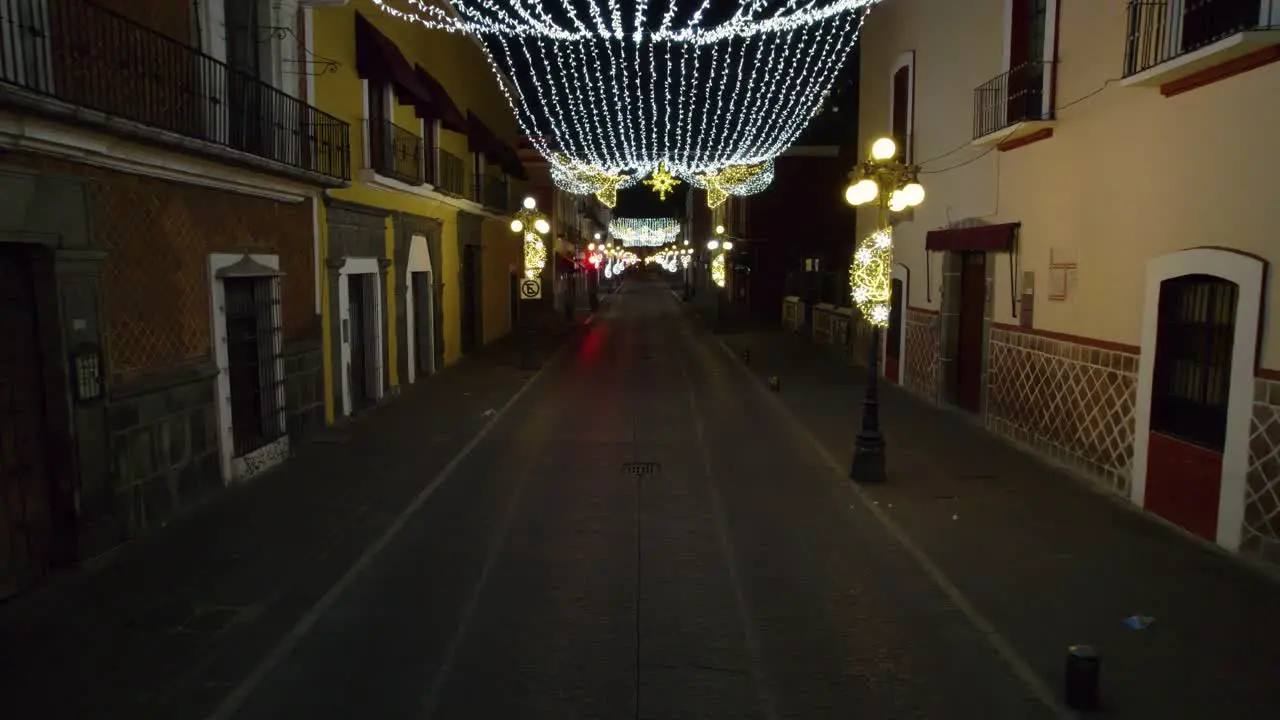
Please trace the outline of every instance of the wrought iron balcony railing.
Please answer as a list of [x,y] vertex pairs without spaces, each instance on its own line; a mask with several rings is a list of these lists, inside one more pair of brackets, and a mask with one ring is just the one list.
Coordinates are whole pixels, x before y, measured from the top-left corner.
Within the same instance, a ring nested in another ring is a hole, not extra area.
[[465,166],[462,159],[444,150],[439,150],[439,171],[436,185],[441,191],[461,197],[464,193],[465,181]]
[[501,176],[487,175],[484,180],[482,188],[483,192],[483,205],[488,208],[505,212],[509,207],[508,184]]
[[1045,81],[1051,68],[1051,63],[1040,61],[1024,63],[1007,71],[978,87],[975,91],[974,122],[974,139],[981,138],[1023,122],[1051,120],[1053,115],[1051,98],[1046,97],[1049,85]]
[[1132,76],[1175,58],[1247,30],[1263,28],[1261,0],[1179,0],[1149,1],[1130,2],[1128,6],[1126,52],[1124,66],[1124,77]]
[[424,141],[420,136],[389,121],[365,120],[369,141],[370,155],[365,164],[379,174],[412,185],[421,185],[425,182],[424,167]]
[[[3,0],[0,4],[0,91],[7,86],[25,91],[21,98],[46,98],[39,103],[52,112],[59,103],[85,109],[177,135],[245,153],[270,162],[344,181],[350,178],[350,133],[348,124],[184,44],[86,0]],[[0,103],[16,102],[20,96],[0,93]]]

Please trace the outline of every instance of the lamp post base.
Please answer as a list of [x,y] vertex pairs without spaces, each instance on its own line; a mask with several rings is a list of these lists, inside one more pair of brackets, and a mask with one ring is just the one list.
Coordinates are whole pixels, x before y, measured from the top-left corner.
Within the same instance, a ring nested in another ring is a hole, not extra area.
[[879,353],[881,334],[879,326],[872,326],[868,356],[868,375],[866,391],[862,407],[861,429],[856,437],[850,473],[851,480],[860,483],[879,483],[887,481],[886,466],[886,444],[880,428],[878,405],[878,397]]
[[521,365],[522,369],[529,370],[538,370],[541,366],[541,360],[539,356],[536,340],[535,330],[527,320],[525,326],[522,330],[523,338],[523,348]]

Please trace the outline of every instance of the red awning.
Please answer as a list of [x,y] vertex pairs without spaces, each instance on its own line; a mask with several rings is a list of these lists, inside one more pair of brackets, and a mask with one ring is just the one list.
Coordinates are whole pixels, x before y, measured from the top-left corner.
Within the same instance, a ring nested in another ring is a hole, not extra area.
[[429,115],[432,108],[432,94],[423,84],[411,65],[392,41],[375,28],[373,24],[357,11],[355,17],[356,65],[358,75],[362,78],[390,84],[401,102],[416,107],[419,117]]
[[929,231],[926,236],[926,251],[972,251],[1003,252],[1011,250],[1021,223],[1005,223],[964,228],[958,228]]
[[440,83],[420,65],[416,65],[414,71],[419,80],[431,94],[432,108],[432,117],[440,121],[445,129],[465,134],[469,131],[467,123],[461,112]]

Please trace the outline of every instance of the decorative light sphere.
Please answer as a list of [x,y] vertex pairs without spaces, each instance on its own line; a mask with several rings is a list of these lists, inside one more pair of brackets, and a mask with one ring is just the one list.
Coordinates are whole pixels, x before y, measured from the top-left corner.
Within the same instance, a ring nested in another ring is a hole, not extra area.
[[724,234],[727,231],[723,225],[717,225],[714,232],[718,235]]
[[535,221],[534,227],[537,231],[542,234],[548,233],[550,229],[550,224],[544,219],[540,218]]
[[537,204],[535,198],[531,196],[526,196],[523,201],[523,207],[528,210],[532,210],[536,208]]
[[[588,250],[594,252],[596,248],[596,244],[594,243],[589,243],[588,246]],[[598,233],[597,236],[598,238]]]
[[894,158],[897,154],[897,149],[896,144],[891,138],[883,137],[876,140],[873,144],[871,150],[872,159],[878,161],[886,161]]
[[598,241],[599,240],[601,239],[601,233],[597,232],[595,233],[594,234],[594,239]]
[[909,205],[904,197],[903,192],[899,190],[891,193],[888,204],[888,210],[895,212],[899,212],[906,209]]
[[925,190],[921,184],[913,182],[908,184],[901,190],[904,200],[910,208],[920,205],[925,199]]
[[719,248],[720,243],[716,240],[712,240],[707,243],[707,248],[710,250],[715,250]]
[[864,179],[847,187],[845,193],[845,198],[848,203],[855,206],[864,204],[870,202],[876,198],[879,193],[878,185],[872,179]]
[[733,249],[733,243],[729,241],[725,241],[722,246],[724,250],[728,251]]
[[519,233],[523,231],[524,227],[524,223],[518,219],[514,219],[511,223],[510,227],[513,233]]

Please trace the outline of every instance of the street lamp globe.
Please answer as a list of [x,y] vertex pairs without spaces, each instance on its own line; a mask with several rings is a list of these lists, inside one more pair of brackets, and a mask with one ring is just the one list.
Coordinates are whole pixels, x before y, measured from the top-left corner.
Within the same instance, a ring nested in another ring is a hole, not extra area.
[[880,191],[874,180],[868,179],[863,179],[847,187],[845,193],[845,198],[848,203],[855,206],[867,203],[875,199]]
[[524,228],[524,223],[519,219],[513,219],[510,226],[512,232],[516,233],[520,233]]
[[909,206],[903,190],[895,190],[890,195],[888,203],[888,209],[893,212],[900,212]]
[[594,252],[596,248],[596,244],[594,243],[589,243],[588,248],[588,250]]
[[904,200],[909,207],[914,207],[919,205],[925,200],[925,191],[922,185],[916,182],[912,182],[903,187],[901,191]]
[[598,241],[601,239],[601,235],[599,232],[595,232],[597,233],[594,233],[594,239]]
[[714,232],[718,235],[723,235],[726,231],[724,225],[717,225]]
[[537,204],[535,198],[531,196],[527,196],[523,201],[523,207],[528,210],[534,210]]
[[727,251],[732,250],[733,246],[733,243],[729,241],[725,241],[723,244],[723,249]]
[[537,232],[541,234],[545,234],[549,232],[550,228],[549,223],[544,219],[540,218],[535,221],[534,226]]
[[707,248],[714,251],[719,248],[720,243],[716,240],[712,240],[707,243]]
[[876,140],[873,144],[871,150],[872,159],[876,161],[887,161],[893,159],[897,153],[896,143],[890,138],[883,137]]

